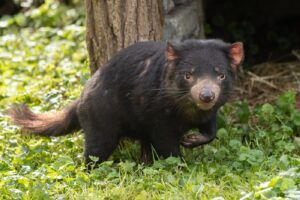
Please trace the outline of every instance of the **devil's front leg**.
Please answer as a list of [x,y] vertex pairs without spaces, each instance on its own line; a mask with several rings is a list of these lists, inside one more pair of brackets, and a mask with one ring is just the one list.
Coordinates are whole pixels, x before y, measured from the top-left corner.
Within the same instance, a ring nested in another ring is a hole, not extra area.
[[181,144],[185,147],[192,148],[205,144],[210,143],[216,136],[216,129],[217,131],[216,124],[216,115],[214,115],[208,122],[201,124],[199,128],[200,134],[192,134],[184,136],[183,137],[181,141]]

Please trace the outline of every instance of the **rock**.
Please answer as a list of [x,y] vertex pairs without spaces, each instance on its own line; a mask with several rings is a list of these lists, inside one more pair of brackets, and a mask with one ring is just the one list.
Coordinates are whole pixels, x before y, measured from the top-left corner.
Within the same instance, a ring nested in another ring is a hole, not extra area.
[[175,6],[173,0],[163,0],[163,5],[164,13],[166,14],[170,12]]
[[175,5],[176,6],[184,4],[188,2],[188,0],[173,0],[173,1]]
[[199,16],[199,8],[197,2],[198,1],[192,1],[194,2],[188,4],[179,6],[174,9],[171,13],[165,16],[164,32],[163,39],[166,40],[171,40],[175,39],[182,40],[189,38],[198,38],[200,35]]

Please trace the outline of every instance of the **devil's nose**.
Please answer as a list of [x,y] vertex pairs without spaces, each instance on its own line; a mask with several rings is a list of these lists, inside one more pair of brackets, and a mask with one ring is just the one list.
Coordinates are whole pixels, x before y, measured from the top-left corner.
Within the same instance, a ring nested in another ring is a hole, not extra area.
[[208,103],[212,101],[212,99],[213,101],[215,97],[215,93],[212,91],[208,89],[203,89],[200,93],[199,98],[200,100],[206,103]]

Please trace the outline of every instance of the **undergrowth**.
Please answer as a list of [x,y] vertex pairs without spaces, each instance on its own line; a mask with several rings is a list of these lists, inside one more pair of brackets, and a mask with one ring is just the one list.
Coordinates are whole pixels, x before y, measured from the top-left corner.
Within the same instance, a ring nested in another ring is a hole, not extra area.
[[[150,166],[141,165],[138,161],[140,152],[138,143],[133,141],[124,141],[108,160],[89,173],[84,170],[83,157],[83,136],[81,130],[73,135],[56,138],[45,138],[22,135],[19,128],[12,125],[3,112],[13,104],[25,103],[38,113],[62,108],[79,96],[84,84],[89,77],[89,73],[85,43],[82,8],[69,8],[60,6],[52,1],[47,1],[43,6],[24,14],[20,14],[12,18],[5,18],[0,21],[1,32],[0,43],[0,180],[0,199],[192,199],[300,199],[300,113],[294,109],[295,95],[292,91],[281,95],[276,103],[249,107],[246,100],[228,104],[220,110],[218,121],[218,139],[209,144],[191,150],[182,148],[185,161],[170,157],[165,160],[159,160]],[[60,20],[62,12],[67,16]]]

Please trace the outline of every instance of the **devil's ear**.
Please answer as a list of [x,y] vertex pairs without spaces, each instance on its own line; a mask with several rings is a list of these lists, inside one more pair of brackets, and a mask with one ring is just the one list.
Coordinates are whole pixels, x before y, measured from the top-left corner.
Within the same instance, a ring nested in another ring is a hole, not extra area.
[[168,61],[173,61],[181,57],[180,56],[180,55],[178,51],[172,43],[168,42],[167,41],[166,53],[166,57]]
[[231,43],[229,54],[229,56],[231,60],[231,65],[234,70],[237,70],[240,65],[242,65],[244,58],[244,54],[243,43],[241,42],[236,42],[232,44]]

